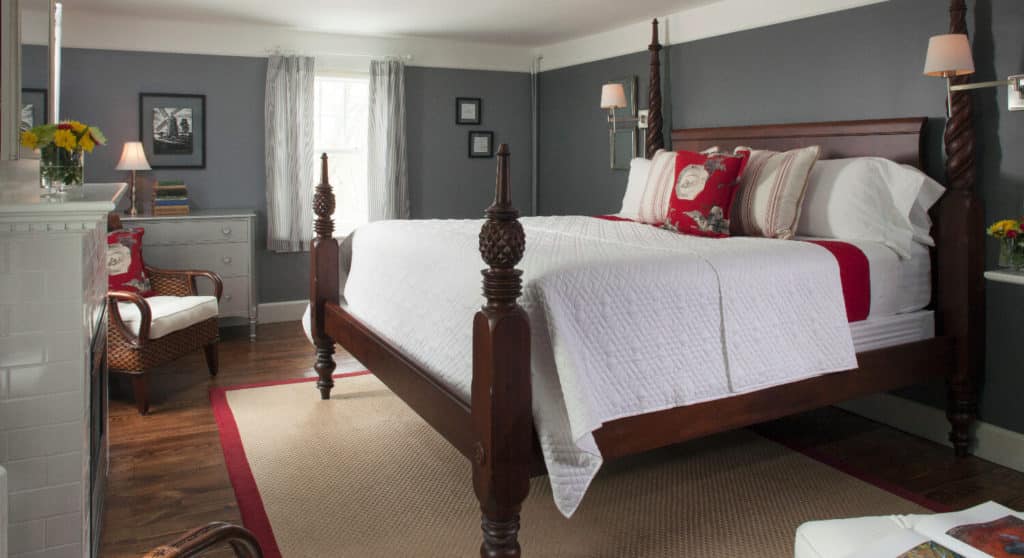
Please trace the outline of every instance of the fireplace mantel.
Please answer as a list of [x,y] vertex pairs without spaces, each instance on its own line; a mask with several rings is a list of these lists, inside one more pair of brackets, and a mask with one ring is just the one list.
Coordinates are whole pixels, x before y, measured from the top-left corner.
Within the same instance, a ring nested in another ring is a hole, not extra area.
[[107,287],[105,222],[107,214],[113,210],[126,189],[124,183],[86,184],[77,198],[40,199],[36,171],[20,173],[28,178],[13,178],[6,163],[0,167],[0,373],[7,373],[6,382],[0,382],[0,441],[6,440],[6,451],[0,451],[0,464],[8,471],[10,558],[41,555],[93,557],[97,536],[102,481],[106,472],[106,438],[92,439],[91,411],[105,394],[95,393],[94,361],[91,349],[104,338],[106,324],[102,317]]

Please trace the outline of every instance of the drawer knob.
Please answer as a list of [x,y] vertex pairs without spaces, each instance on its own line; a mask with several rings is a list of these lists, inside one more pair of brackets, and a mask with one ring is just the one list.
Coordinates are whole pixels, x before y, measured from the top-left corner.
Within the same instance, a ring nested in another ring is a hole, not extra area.
[[232,262],[232,258],[230,257],[224,257],[223,256],[222,261],[225,264],[229,264]]
[[227,301],[229,301],[232,299],[232,295],[230,294],[225,294],[223,298]]
[[222,234],[226,236],[231,234],[232,231],[230,227],[223,227],[222,230]]

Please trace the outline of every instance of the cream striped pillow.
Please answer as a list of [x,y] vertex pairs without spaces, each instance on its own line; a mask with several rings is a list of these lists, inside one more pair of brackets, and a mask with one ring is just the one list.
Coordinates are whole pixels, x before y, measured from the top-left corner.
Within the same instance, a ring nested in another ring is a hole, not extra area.
[[782,152],[756,150],[746,147],[737,147],[733,152],[749,151],[751,156],[740,180],[740,184],[731,213],[731,233],[736,234],[783,239],[791,239],[795,234],[810,172],[820,153],[819,145]]

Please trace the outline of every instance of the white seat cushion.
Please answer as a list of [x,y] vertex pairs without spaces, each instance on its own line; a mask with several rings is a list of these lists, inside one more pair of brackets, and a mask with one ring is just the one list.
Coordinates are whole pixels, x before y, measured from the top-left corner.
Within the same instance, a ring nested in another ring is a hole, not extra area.
[[806,522],[797,529],[795,545],[795,558],[844,558],[863,548],[868,544],[912,527],[919,519],[927,516],[913,515],[883,516]]
[[[217,299],[212,296],[190,296],[186,297],[168,296],[153,296],[145,299],[149,306],[151,313],[151,325],[148,339],[157,339],[195,324],[217,316],[219,311]],[[140,324],[140,311],[134,303],[118,302],[118,309],[122,320],[133,334],[138,335]]]

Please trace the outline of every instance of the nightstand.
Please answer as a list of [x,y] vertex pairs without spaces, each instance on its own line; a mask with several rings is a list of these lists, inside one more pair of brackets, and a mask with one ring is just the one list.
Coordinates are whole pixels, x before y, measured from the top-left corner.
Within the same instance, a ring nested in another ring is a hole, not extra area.
[[984,277],[989,280],[999,282],[1024,285],[1024,271],[1000,270],[989,270],[984,273]]
[[[194,210],[188,216],[163,216],[141,215],[134,217],[123,216],[121,220],[124,227],[140,227],[145,229],[143,240],[145,262],[157,268],[210,270],[218,274],[223,279],[223,293],[219,309],[221,318],[247,318],[250,329],[250,340],[255,340],[257,319],[255,257],[255,212],[250,209],[219,209],[215,210]],[[206,288],[204,281],[199,289]]]

